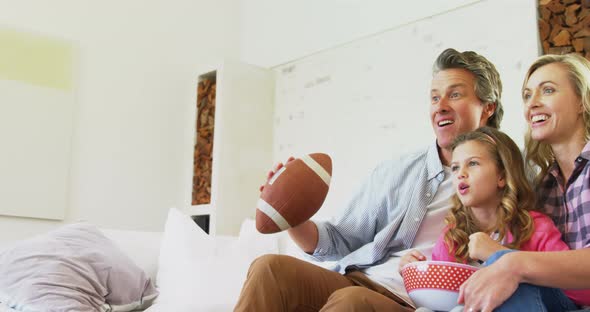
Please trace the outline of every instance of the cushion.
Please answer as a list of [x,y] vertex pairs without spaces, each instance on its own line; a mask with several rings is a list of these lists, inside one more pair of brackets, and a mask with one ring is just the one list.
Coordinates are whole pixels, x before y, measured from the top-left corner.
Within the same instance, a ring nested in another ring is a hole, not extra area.
[[[196,225],[191,218],[173,207],[169,212],[160,248],[159,267],[157,278],[157,283],[160,293],[154,305],[146,311],[152,312],[161,311],[231,311],[236,302],[245,279],[248,267],[253,259],[265,253],[278,253],[278,244],[276,239],[266,238],[259,240],[250,234],[239,238],[219,236],[215,237],[208,235]],[[254,221],[250,221],[249,225],[254,229]]]
[[157,295],[157,291],[145,273],[140,269],[121,251],[94,226],[87,223],[75,223],[19,243],[5,250],[0,253],[0,302],[19,311],[129,311],[147,306]]
[[125,252],[135,264],[145,272],[152,281],[156,281],[160,243],[163,232],[156,232],[129,230],[101,229],[101,232],[108,238],[121,250]]

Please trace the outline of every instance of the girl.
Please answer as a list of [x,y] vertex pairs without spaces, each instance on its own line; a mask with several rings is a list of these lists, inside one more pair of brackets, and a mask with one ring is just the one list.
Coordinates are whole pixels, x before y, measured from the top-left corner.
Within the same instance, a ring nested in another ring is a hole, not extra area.
[[567,246],[561,240],[561,235],[549,218],[537,212],[531,211],[534,206],[534,194],[525,175],[523,159],[517,146],[510,137],[500,131],[488,128],[481,128],[475,131],[457,137],[452,146],[452,155],[451,170],[454,176],[453,183],[457,194],[453,198],[453,206],[446,218],[447,229],[439,238],[433,250],[433,260],[453,261],[474,264],[478,261],[486,261],[495,251],[515,249],[530,250],[567,250]]
[[[495,129],[484,127],[472,132],[458,136],[453,143],[451,168],[456,194],[453,198],[453,207],[446,219],[447,227],[436,243],[432,256],[433,260],[451,261],[478,265],[485,260],[484,265],[489,265],[505,254],[516,249],[531,251],[554,251],[567,250],[568,246],[561,239],[561,234],[547,216],[531,210],[534,206],[534,194],[526,178],[522,156],[516,144],[505,134]],[[529,309],[533,301],[550,311],[565,311],[578,308],[560,289],[539,287],[523,284],[519,288],[497,311]],[[426,259],[421,257],[406,256],[404,263]]]

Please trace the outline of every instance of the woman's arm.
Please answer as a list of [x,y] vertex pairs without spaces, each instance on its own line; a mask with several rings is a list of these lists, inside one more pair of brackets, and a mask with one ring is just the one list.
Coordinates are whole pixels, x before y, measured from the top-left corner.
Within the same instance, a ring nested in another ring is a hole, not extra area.
[[522,251],[509,253],[505,255],[493,264],[474,273],[461,287],[459,300],[468,307],[484,311],[491,311],[500,305],[512,295],[520,283],[528,283],[541,286],[546,286],[558,288],[590,288],[590,266],[587,265],[590,258],[590,248],[576,250],[549,252],[526,252]]
[[590,267],[587,262],[590,258],[590,247],[576,250],[553,252],[519,252],[513,253],[512,257],[507,257],[505,266],[513,267],[513,272],[518,275],[521,282],[537,285],[568,289],[569,288],[590,288]]

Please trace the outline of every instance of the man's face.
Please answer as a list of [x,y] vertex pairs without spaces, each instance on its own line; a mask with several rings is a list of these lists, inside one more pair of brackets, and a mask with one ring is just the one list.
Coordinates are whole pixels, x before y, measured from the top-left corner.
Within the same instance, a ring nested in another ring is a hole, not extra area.
[[474,130],[486,124],[487,120],[493,111],[494,105],[483,105],[482,101],[476,96],[475,89],[475,76],[470,72],[464,69],[449,69],[440,71],[433,76],[431,87],[431,102],[430,111],[431,123],[437,139],[437,143],[440,148],[448,151],[452,142],[457,135]]

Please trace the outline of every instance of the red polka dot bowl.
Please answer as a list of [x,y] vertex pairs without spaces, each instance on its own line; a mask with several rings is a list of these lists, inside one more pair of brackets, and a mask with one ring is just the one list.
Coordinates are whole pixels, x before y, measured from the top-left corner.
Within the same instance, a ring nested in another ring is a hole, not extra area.
[[405,287],[410,297],[417,307],[424,307],[436,311],[448,311],[457,306],[457,301],[461,284],[467,280],[479,268],[472,266],[458,263],[442,261],[420,261],[407,264],[402,269],[402,275]]

